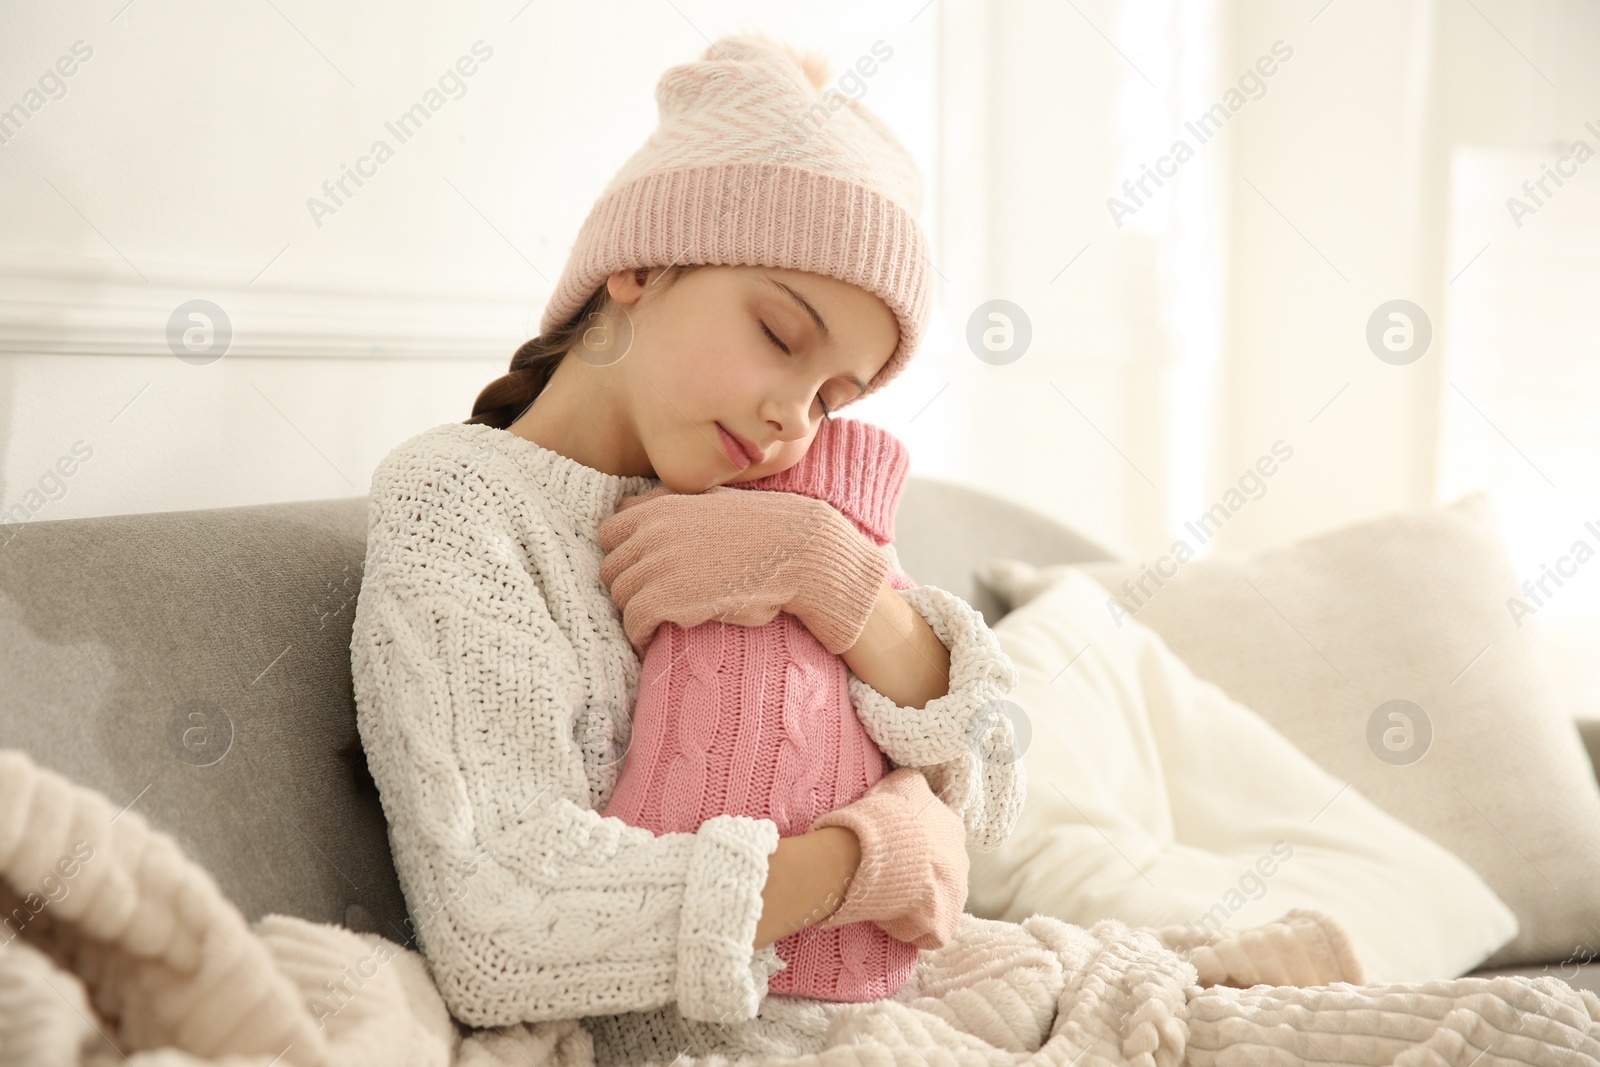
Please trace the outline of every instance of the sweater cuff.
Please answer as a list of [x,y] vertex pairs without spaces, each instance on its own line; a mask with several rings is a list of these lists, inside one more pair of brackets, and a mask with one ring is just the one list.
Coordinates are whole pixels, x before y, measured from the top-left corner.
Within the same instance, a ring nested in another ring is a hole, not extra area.
[[970,751],[981,750],[987,729],[1004,710],[1000,701],[1018,685],[1018,673],[980,613],[956,595],[936,586],[922,585],[897,591],[927,622],[951,655],[947,693],[918,708],[898,705],[851,672],[848,683],[853,703],[867,733],[891,761],[900,766],[924,767],[951,761]]
[[780,965],[773,945],[753,950],[756,928],[763,909],[762,893],[768,874],[768,857],[776,850],[779,836],[775,821],[720,814],[705,821],[695,835],[695,845],[689,861],[680,920],[676,998],[680,1015],[687,1019],[720,1023],[745,1022],[755,1017],[767,992],[768,978]]
[[895,766],[921,769],[934,793],[961,817],[967,831],[966,844],[971,851],[990,852],[1011,836],[1025,802],[1027,776],[1006,697],[1017,684],[1016,670],[979,613],[950,592],[930,585],[898,591],[924,617],[951,655],[949,691],[920,709],[898,705],[852,673],[848,677],[849,695],[866,731]]

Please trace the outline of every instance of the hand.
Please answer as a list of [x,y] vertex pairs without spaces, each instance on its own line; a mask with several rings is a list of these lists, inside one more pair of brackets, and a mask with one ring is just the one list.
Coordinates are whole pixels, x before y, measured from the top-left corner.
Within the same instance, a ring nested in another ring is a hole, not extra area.
[[924,776],[915,768],[903,767],[889,772],[853,803],[817,818],[809,829],[843,825],[857,833],[862,857],[840,908],[818,926],[826,928],[869,919],[893,937],[922,949],[937,949],[948,943],[965,905],[970,862],[965,847],[965,824],[932,792]]
[[624,630],[641,655],[661,621],[688,628],[710,619],[743,626],[763,626],[783,610],[795,615],[830,653],[837,654],[854,645],[865,626],[889,567],[888,558],[831,505],[798,494],[715,486],[701,493],[677,494],[663,486],[640,496],[627,497],[597,531],[606,554],[599,574],[624,614]]

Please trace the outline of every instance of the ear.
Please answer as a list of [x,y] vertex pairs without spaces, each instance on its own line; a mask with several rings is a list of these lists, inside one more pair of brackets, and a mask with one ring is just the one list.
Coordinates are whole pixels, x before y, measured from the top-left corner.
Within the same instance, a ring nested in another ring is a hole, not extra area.
[[639,276],[641,272],[639,268],[622,268],[612,272],[607,278],[606,285],[609,297],[622,304],[630,304],[637,299],[643,288],[643,280]]

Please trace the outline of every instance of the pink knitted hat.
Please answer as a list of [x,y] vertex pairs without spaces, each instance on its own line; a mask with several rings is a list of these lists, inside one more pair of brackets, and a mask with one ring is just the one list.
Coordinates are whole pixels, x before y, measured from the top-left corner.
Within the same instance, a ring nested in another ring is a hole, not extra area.
[[722,37],[697,60],[666,69],[656,86],[659,126],[610,181],[588,215],[541,319],[541,331],[550,332],[571,319],[614,270],[679,264],[740,265],[787,268],[836,278],[878,295],[898,319],[899,344],[861,396],[870,394],[898,374],[915,351],[926,328],[930,303],[927,241],[916,217],[921,208],[922,184],[914,159],[885,124],[857,101],[825,86],[826,64],[758,33]]

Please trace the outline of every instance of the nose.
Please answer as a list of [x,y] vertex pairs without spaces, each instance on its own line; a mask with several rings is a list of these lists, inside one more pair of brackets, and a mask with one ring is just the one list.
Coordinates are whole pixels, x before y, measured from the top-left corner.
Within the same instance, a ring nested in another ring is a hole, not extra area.
[[776,437],[780,442],[787,443],[803,439],[811,430],[810,405],[811,393],[802,393],[803,399],[796,399],[796,395],[792,393],[786,396],[769,398],[763,420],[774,428]]

